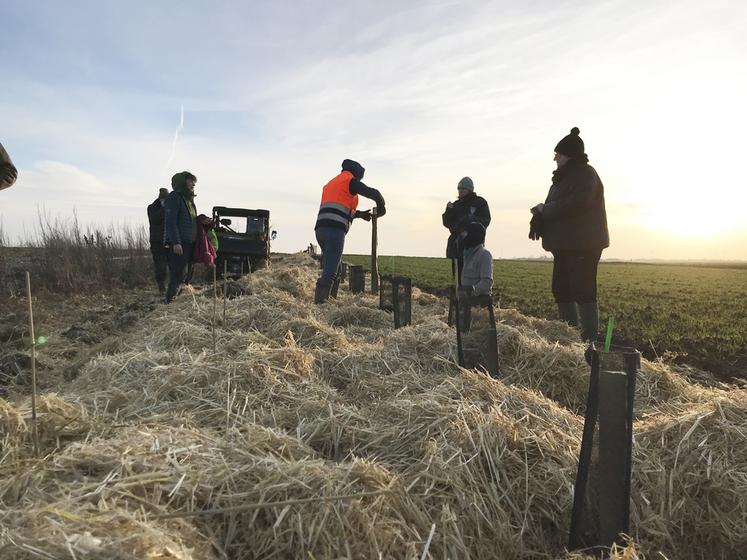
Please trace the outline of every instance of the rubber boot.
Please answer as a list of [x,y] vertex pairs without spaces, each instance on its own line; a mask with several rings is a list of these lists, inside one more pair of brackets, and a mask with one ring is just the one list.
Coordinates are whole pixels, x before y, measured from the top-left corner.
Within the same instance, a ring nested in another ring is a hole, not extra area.
[[574,327],[579,325],[578,309],[576,303],[572,302],[562,303],[559,302],[557,303],[560,320],[565,322]]
[[328,282],[324,281],[321,278],[317,280],[315,291],[314,304],[321,304],[325,303],[328,299],[330,294],[331,286]]
[[594,343],[597,339],[598,333],[598,306],[596,302],[579,304],[581,331],[582,339],[586,342]]
[[332,284],[331,288],[330,295],[333,299],[337,298],[339,288],[341,280],[340,276],[338,275]]

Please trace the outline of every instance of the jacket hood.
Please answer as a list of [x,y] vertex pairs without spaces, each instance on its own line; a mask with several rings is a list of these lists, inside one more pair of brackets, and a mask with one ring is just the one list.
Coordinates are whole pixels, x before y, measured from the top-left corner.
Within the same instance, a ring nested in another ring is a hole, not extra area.
[[186,182],[188,178],[194,177],[191,173],[187,171],[183,171],[172,176],[171,183],[172,189],[177,192],[181,194],[186,196],[191,194],[187,192]]

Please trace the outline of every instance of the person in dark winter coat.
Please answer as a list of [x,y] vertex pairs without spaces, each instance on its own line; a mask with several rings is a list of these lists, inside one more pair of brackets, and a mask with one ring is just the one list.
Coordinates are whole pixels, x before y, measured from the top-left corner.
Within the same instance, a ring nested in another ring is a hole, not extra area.
[[17,179],[18,173],[16,168],[7,152],[0,143],[0,190],[8,188],[14,184]]
[[149,234],[150,250],[152,255],[154,267],[155,277],[159,291],[163,295],[165,292],[165,282],[167,274],[168,260],[168,250],[164,244],[164,206],[165,200],[168,194],[168,189],[164,188],[160,188],[158,198],[151,203],[147,208],[147,212],[149,221]]
[[609,241],[603,184],[595,169],[589,165],[583,141],[579,135],[579,129],[575,127],[555,146],[555,159],[557,166],[546,201],[531,208],[530,239],[542,239],[542,247],[553,254],[554,259],[552,289],[559,311],[560,318],[574,326],[581,324],[582,338],[586,341],[595,341],[598,333],[597,268],[603,250],[609,246]]
[[165,299],[167,303],[171,302],[175,296],[180,286],[190,274],[194,247],[197,236],[197,213],[194,201],[195,194],[196,176],[186,170],[174,175],[171,182],[173,190],[167,195],[164,205],[164,244],[168,247],[169,281]]
[[[459,245],[460,240],[464,237],[466,228],[470,223],[477,222],[487,228],[491,221],[490,210],[487,201],[475,193],[473,180],[469,177],[463,177],[457,185],[458,197],[456,201],[447,203],[446,209],[442,215],[442,221],[444,226],[449,229],[450,234],[447,242],[446,257],[452,259],[452,273],[460,279],[462,268],[462,249]],[[458,263],[455,265],[453,259]]]
[[321,277],[317,281],[315,292],[315,303],[320,304],[326,302],[331,293],[335,296],[341,273],[341,262],[345,238],[354,218],[360,218],[370,221],[373,215],[368,211],[357,211],[359,195],[376,202],[376,218],[386,215],[385,200],[379,191],[366,185],[362,181],[365,170],[358,162],[346,158],[342,163],[342,171],[324,186],[315,228],[316,238],[322,251],[322,260],[323,268]]

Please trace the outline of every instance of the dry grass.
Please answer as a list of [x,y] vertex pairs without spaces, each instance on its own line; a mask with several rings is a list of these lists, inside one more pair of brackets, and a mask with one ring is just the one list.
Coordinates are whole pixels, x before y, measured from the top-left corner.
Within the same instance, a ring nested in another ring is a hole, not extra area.
[[[212,302],[208,293],[185,294],[173,306],[158,309],[106,351],[81,367],[76,380],[44,399],[43,457],[34,458],[28,432],[28,402],[0,403],[0,430],[4,450],[0,460],[0,558],[27,558],[583,558],[565,551],[588,374],[582,347],[568,327],[502,310],[498,333],[505,379],[499,381],[456,367],[453,331],[445,324],[445,302],[415,290],[412,326],[396,331],[371,296],[353,296],[344,291],[336,302],[320,307],[310,304],[317,267],[304,256],[293,256],[278,261],[273,269],[242,280],[247,295],[228,301],[226,323],[218,325],[215,354],[211,330]],[[660,551],[671,558],[739,558],[747,543],[747,391],[691,385],[665,364],[645,362],[638,390],[633,497],[634,546],[613,552],[614,559],[657,558]]]

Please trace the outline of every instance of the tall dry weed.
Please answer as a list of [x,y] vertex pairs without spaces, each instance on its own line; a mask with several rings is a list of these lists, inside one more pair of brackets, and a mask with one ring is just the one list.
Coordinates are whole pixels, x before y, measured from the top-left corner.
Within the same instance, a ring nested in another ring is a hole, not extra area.
[[9,240],[0,226],[0,294],[6,296],[16,294],[21,288],[23,273],[27,270],[32,272],[36,289],[44,289],[67,293],[80,292],[86,290],[141,286],[151,280],[151,265],[147,233],[144,227],[127,224],[110,224],[106,226],[81,225],[76,214],[71,218],[54,217],[43,211],[39,211],[37,224],[33,232],[18,240],[16,247],[10,247]]

